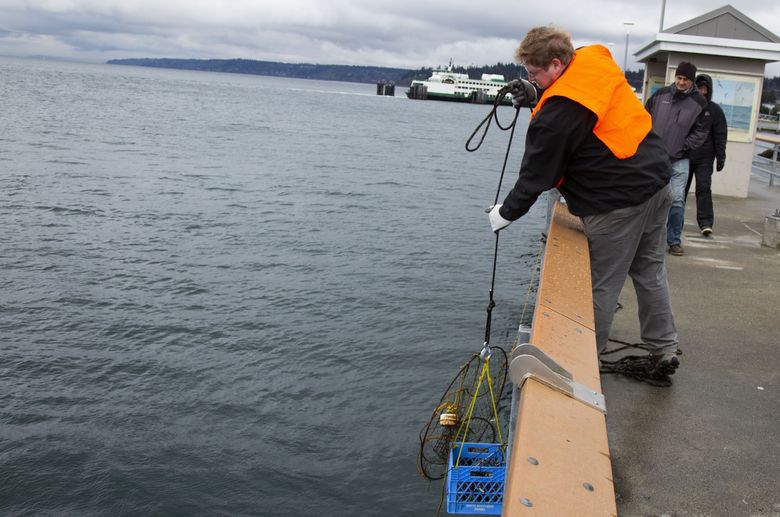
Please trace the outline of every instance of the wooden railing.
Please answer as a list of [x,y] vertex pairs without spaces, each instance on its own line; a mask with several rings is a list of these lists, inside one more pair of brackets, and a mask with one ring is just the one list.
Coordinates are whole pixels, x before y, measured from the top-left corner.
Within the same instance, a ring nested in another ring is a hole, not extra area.
[[[515,422],[503,502],[503,516],[543,515],[548,516],[617,516],[604,410],[595,338],[588,245],[580,226],[580,220],[569,213],[565,204],[556,201],[551,216],[530,342],[536,348],[519,346],[515,349],[510,366],[514,382],[522,383],[514,412]],[[517,379],[527,373],[524,379]]]
[[780,152],[780,136],[758,132],[755,136],[755,140],[764,144],[767,148],[771,150],[771,158],[765,158],[758,155],[754,156],[752,167],[754,173],[757,171],[768,176],[769,186],[773,186],[776,178],[780,178],[780,164],[778,161],[778,155]]

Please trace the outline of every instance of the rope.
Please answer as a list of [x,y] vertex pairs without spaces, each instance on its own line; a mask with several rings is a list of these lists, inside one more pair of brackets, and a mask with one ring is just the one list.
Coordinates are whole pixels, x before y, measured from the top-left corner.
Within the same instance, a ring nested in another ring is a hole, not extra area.
[[[538,269],[540,260],[546,239],[546,235],[544,233],[539,241],[539,246],[535,258],[531,276],[528,287],[522,307],[520,315],[518,319],[518,326],[522,324],[525,320],[526,310],[530,302],[531,293],[533,288],[536,283],[536,276]],[[519,332],[515,334],[516,335],[512,344],[511,350],[513,353],[518,344],[519,336]]]
[[[461,424],[453,442],[457,442],[465,424],[465,429],[461,443],[465,443],[468,433],[474,409],[481,385],[484,379],[487,378],[488,388],[490,396],[491,407],[496,424],[496,428],[498,432],[499,442],[503,449],[504,445],[498,418],[498,412],[492,385],[493,381],[490,375],[490,355],[484,361],[480,375],[475,389],[472,398],[469,408],[467,418]],[[462,451],[461,447],[455,466],[459,464]]]
[[[438,436],[431,436],[439,444],[446,442],[450,445],[457,442],[462,433],[461,445],[455,465],[459,465],[472,420],[485,420],[474,416],[474,410],[483,382],[487,381],[491,408],[501,450],[506,453],[498,413],[498,406],[493,388],[493,379],[490,374],[491,348],[489,344],[491,331],[492,310],[496,305],[493,297],[495,286],[499,237],[496,231],[488,306],[486,310],[485,336],[482,353],[479,357],[483,358],[483,364],[468,409],[468,415],[460,424],[454,438],[449,440],[448,432]],[[492,109],[478,125],[465,143],[465,147],[468,152],[474,152],[482,146],[493,119],[502,131],[511,131],[504,158],[493,205],[497,204],[506,170],[520,108],[515,110],[514,117],[509,125],[503,126],[498,118],[497,109],[504,97],[512,87],[506,86],[500,90],[496,96]],[[421,474],[431,480],[437,478],[426,470],[426,465],[431,461],[424,455],[429,432],[438,424],[437,420],[442,410],[452,413],[458,414],[465,380],[470,360],[461,370],[458,375],[460,380],[454,403],[446,399],[455,382],[454,378],[434,412],[432,418],[420,433],[421,444],[418,469]],[[497,347],[504,354],[503,375],[498,395],[500,399],[506,380],[507,360],[505,350]],[[445,491],[444,485],[436,514],[438,515],[442,508]],[[482,134],[476,146],[471,146],[472,141],[483,126]]]
[[[495,420],[500,444],[503,450],[505,446],[503,440],[499,423],[497,406],[492,387],[492,381],[489,368],[490,356],[490,343],[492,311],[495,306],[494,295],[497,264],[499,237],[499,232],[496,231],[492,265],[491,282],[489,293],[489,300],[486,310],[486,320],[483,350],[487,351],[481,373],[470,405],[467,419],[462,423],[454,440],[456,443],[465,422],[462,444],[465,443],[472,416],[474,405],[484,378],[487,377],[491,406]],[[501,189],[506,170],[520,108],[515,109],[514,117],[509,125],[503,127],[496,112],[502,100],[512,87],[505,86],[496,95],[492,109],[474,130],[466,142],[465,147],[468,152],[473,152],[480,148],[485,139],[491,123],[494,119],[499,129],[510,132],[493,205],[498,204]],[[484,129],[477,145],[473,147],[469,146],[473,139],[484,125]],[[463,447],[461,446],[455,465],[459,464]]]
[[[516,109],[514,117],[511,123],[505,127],[501,125],[497,115],[497,109],[501,102],[504,96],[508,93],[511,88],[505,86],[498,92],[494,101],[493,107],[484,119],[479,123],[466,142],[465,147],[468,152],[474,152],[482,145],[489,129],[492,120],[495,120],[496,124],[500,129],[505,131],[511,129],[513,130],[519,114],[519,109]],[[480,139],[475,147],[470,147],[469,145],[480,129],[484,124],[485,128]]]
[[498,412],[495,395],[493,391],[492,380],[490,376],[489,369],[486,361],[486,373],[490,396],[491,398],[491,404],[496,424],[496,428],[498,435],[499,442],[503,451],[504,445],[503,438],[501,432],[501,427],[499,424],[499,419]]
[[[479,149],[484,141],[492,121],[495,120],[497,126],[503,131],[510,130],[510,134],[494,199],[493,206],[498,204],[502,184],[505,174],[517,121],[520,109],[516,107],[514,116],[510,124],[506,126],[502,126],[497,114],[497,109],[503,98],[512,88],[508,86],[504,86],[497,94],[492,108],[488,114],[478,125],[467,140],[465,146],[467,152],[473,152]],[[495,286],[495,282],[498,252],[499,232],[495,232],[495,240],[491,281],[491,285],[489,291],[489,300],[486,309],[486,320],[484,345],[488,346],[490,342],[492,311],[495,306],[495,302],[493,297]],[[484,129],[479,141],[476,146],[470,148],[470,144],[478,132],[484,125]]]
[[[458,441],[457,435],[465,442],[496,442],[497,435],[503,439],[498,418],[498,402],[504,391],[508,369],[506,352],[502,347],[491,347],[493,372],[485,369],[484,359],[478,354],[473,354],[468,362],[464,364],[449,384],[445,392],[440,399],[429,420],[420,431],[420,447],[417,464],[418,474],[429,480],[436,480],[444,478],[448,471],[447,466],[452,444]],[[470,410],[470,419],[468,429],[464,434],[467,405]],[[483,385],[488,382],[488,389]],[[490,400],[486,395],[490,392]]]
[[491,279],[491,283],[489,291],[489,301],[486,310],[487,313],[486,320],[484,342],[484,346],[488,346],[490,342],[492,314],[492,311],[496,304],[493,297],[497,267],[497,262],[499,238],[499,232],[495,232],[495,242],[493,255],[493,259]]
[[609,361],[601,360],[600,373],[620,374],[651,385],[661,387],[667,387],[671,385],[671,380],[668,375],[657,374],[653,372],[655,363],[649,354],[641,356],[631,355],[619,359],[615,361]]
[[[656,362],[650,353],[642,355],[628,355],[613,361],[606,360],[601,358],[600,363],[600,373],[619,374],[650,385],[660,387],[669,387],[672,383],[668,375],[661,372],[656,371]],[[629,349],[639,349],[651,352],[655,349],[643,343],[630,343],[623,341],[612,339],[608,340],[622,345],[617,348],[602,352],[601,357],[605,356]],[[683,354],[679,349],[676,354]]]

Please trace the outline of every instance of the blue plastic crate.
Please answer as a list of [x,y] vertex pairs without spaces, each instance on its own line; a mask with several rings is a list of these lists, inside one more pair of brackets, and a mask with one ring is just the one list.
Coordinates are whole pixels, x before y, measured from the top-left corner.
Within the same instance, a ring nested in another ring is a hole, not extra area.
[[[470,514],[501,515],[502,507],[506,469],[504,455],[500,445],[495,443],[479,443],[467,442],[455,444],[449,455],[447,481],[447,512],[451,514]],[[459,466],[454,466],[457,461]]]

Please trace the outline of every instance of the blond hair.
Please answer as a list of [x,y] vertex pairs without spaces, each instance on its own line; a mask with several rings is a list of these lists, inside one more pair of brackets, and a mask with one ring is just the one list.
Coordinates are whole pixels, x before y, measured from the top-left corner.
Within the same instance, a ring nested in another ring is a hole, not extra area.
[[560,28],[549,26],[534,27],[527,33],[515,52],[515,61],[519,64],[529,64],[535,67],[547,67],[554,58],[558,58],[564,65],[568,65],[574,54],[574,50],[569,33]]

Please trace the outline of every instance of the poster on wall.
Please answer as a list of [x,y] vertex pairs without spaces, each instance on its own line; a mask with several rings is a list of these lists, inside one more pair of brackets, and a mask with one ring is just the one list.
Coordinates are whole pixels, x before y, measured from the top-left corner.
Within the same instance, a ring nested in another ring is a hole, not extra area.
[[729,138],[733,140],[750,141],[755,121],[755,115],[758,111],[753,108],[757,103],[759,87],[758,80],[753,78],[730,76],[723,74],[712,74],[713,84],[712,100],[721,106],[726,117],[729,134]]
[[665,82],[663,77],[657,76],[652,76],[648,79],[647,88],[647,94],[645,101],[650,97],[659,89],[669,84]]

